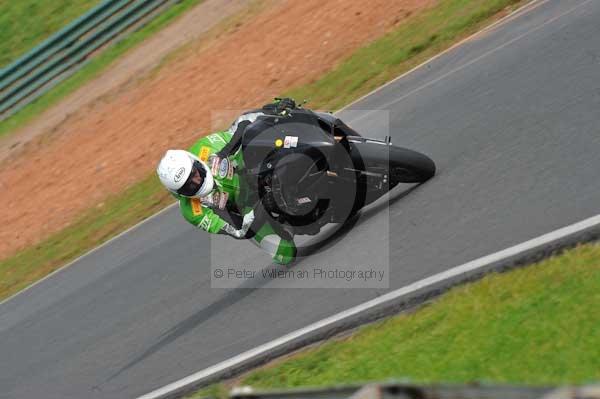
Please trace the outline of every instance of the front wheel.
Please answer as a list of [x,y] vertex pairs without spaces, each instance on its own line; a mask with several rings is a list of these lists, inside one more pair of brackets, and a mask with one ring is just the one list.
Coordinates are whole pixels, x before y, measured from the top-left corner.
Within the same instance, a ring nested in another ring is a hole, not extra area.
[[419,152],[399,147],[389,146],[389,161],[390,183],[392,187],[400,183],[421,183],[427,181],[435,175],[436,169],[435,164],[431,158]]

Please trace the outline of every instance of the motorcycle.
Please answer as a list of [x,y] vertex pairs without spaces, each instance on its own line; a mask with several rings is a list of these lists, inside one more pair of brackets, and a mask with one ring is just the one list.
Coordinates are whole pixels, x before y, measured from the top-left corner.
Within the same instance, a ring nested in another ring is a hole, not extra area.
[[389,136],[384,140],[365,138],[332,114],[299,108],[282,115],[263,115],[245,131],[242,140],[242,148],[245,167],[244,177],[257,195],[256,201],[261,203],[271,222],[292,235],[316,235],[328,223],[344,223],[355,216],[361,209],[373,202],[401,183],[422,183],[435,176],[436,166],[430,158],[418,152],[392,145]]

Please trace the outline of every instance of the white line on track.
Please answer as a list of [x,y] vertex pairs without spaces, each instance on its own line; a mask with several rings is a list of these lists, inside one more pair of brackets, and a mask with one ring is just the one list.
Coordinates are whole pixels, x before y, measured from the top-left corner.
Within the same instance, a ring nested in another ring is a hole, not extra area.
[[[375,89],[347,105],[336,112],[339,112],[384,88],[409,74],[448,52],[479,35],[511,20],[512,19],[524,13],[532,10],[545,3],[550,0],[533,0],[488,26],[439,53],[421,64],[402,74],[390,81]],[[145,223],[165,212],[172,207],[177,205],[176,202],[143,220],[100,245],[92,249],[39,280],[0,302],[0,306],[18,296],[25,293],[34,287],[79,261],[83,258],[108,245],[122,236],[136,229]]]
[[182,379],[139,397],[138,399],[157,399],[190,385],[206,379],[219,373],[256,358],[306,335],[370,310],[387,303],[392,303],[419,291],[456,277],[460,277],[482,268],[510,258],[521,253],[539,248],[561,239],[586,230],[600,224],[600,214],[592,217],[503,250],[477,259],[423,279],[331,316],[305,327],[292,332],[281,337],[200,371]]
[[68,263],[27,287],[0,302],[0,306],[21,294],[25,293],[39,284],[74,264],[83,258],[88,256],[118,239],[122,236],[136,229],[153,218],[157,217],[178,204],[176,202],[159,211],[151,216],[141,221],[96,247],[92,249]]
[[480,30],[453,45],[414,67],[391,80],[376,88],[341,108],[338,112],[347,108],[381,90],[437,59],[452,51],[456,48],[461,46],[465,43],[474,39],[481,35],[490,31],[506,23],[527,12],[530,12],[541,5],[546,3],[550,0],[533,0]]
[[[378,110],[363,113],[358,117],[353,120],[355,121],[360,120],[370,116],[374,112],[380,111],[380,109],[385,109],[404,100],[410,96],[430,87],[444,79],[482,60],[516,42],[563,17],[588,4],[594,0],[587,0],[577,4],[573,7],[533,28],[498,46],[465,63],[412,90],[401,96],[380,105]],[[509,14],[505,20],[500,20],[504,23],[511,19],[512,14]],[[473,38],[472,36],[461,42],[462,43]],[[429,62],[432,60],[420,65],[421,66]]]
[[[570,225],[506,249],[449,269],[390,292],[379,297],[319,321],[212,366],[142,396],[137,399],[155,399],[212,376],[271,351],[310,333],[383,305],[394,301],[447,280],[461,276],[527,251],[542,247],[553,242],[593,227],[600,224],[600,214],[583,221]],[[447,49],[412,69],[349,104],[340,110],[345,109],[402,78],[468,41],[546,3],[549,0],[533,0],[515,11]],[[383,106],[388,106],[404,99],[410,95],[422,90],[484,58],[548,24],[568,14],[592,0],[587,0],[557,16],[511,40],[487,52],[465,64],[415,89],[403,96]],[[175,203],[156,213],[60,268],[49,275],[1,302],[0,305],[27,291],[87,256],[165,212],[177,204]]]
[[[580,222],[570,225],[500,251],[452,268],[390,292],[359,305],[292,332],[281,337],[212,366],[142,396],[137,399],[157,399],[249,361],[255,359],[306,335],[388,303],[392,303],[419,291],[434,287],[442,282],[472,273],[491,265],[497,263],[528,251],[538,249],[557,241],[599,225],[600,221],[600,214]],[[534,0],[489,26],[474,34],[389,82],[344,107],[347,108],[359,101],[382,89],[468,41],[536,8],[549,0]],[[384,107],[398,102],[415,93],[420,91],[494,53],[568,14],[591,1],[587,0],[534,28],[462,65],[435,79],[384,105]]]
[[[340,109],[338,112],[343,110],[371,95],[409,74],[448,52],[479,35],[500,25],[523,13],[530,11],[550,0],[533,0],[528,3],[488,26],[434,56],[421,64],[402,74],[390,81],[375,89]],[[32,288],[77,262],[87,256],[98,250],[124,235],[137,228],[141,225],[158,216],[167,210],[176,205],[176,203],[170,205],[153,215],[152,215],[119,234],[68,263],[41,279],[20,291],[5,299],[0,302],[0,306],[17,296],[26,292]]]

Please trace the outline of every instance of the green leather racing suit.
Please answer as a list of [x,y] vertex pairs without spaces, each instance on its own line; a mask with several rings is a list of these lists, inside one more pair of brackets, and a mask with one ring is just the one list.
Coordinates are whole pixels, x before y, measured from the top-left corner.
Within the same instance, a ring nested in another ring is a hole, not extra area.
[[[275,232],[274,228],[260,217],[255,218],[248,235],[240,236],[231,233],[236,229],[235,223],[230,216],[229,210],[234,209],[245,215],[252,210],[252,204],[248,203],[249,194],[247,185],[241,177],[239,173],[244,166],[241,151],[238,150],[224,157],[218,155],[231,140],[233,136],[233,130],[239,125],[237,120],[229,131],[217,132],[201,138],[187,150],[195,155],[210,168],[214,179],[214,188],[208,195],[201,198],[191,198],[174,194],[178,199],[181,212],[184,218],[193,225],[210,233],[228,234],[236,238],[252,238],[258,245],[271,254],[273,261],[280,264],[287,264],[293,261],[296,255],[296,249],[292,237],[283,238]],[[240,119],[249,118],[243,115]]]

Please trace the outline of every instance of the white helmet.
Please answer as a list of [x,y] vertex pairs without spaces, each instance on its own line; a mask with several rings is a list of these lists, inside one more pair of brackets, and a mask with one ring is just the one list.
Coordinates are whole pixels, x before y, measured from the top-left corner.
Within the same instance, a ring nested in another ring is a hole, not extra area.
[[179,195],[190,197],[202,197],[208,194],[213,190],[214,180],[209,168],[193,154],[184,150],[168,150],[163,157],[157,167],[157,173],[162,184],[170,191]]

